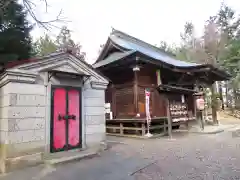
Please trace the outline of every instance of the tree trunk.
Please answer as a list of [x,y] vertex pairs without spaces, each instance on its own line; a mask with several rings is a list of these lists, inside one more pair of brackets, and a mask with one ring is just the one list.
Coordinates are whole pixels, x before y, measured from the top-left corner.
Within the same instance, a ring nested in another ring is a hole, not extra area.
[[229,101],[228,103],[229,98],[228,91],[228,80],[225,84],[225,88],[226,88],[225,92],[226,102],[226,106],[228,109],[229,105]]
[[216,83],[217,82],[213,83],[211,88],[212,98],[211,96],[212,100],[212,104],[211,102],[212,108],[212,119],[214,124],[218,124],[217,115],[217,106],[216,91]]
[[237,96],[237,92],[236,88],[233,88],[233,96],[232,100],[233,98],[232,105],[232,109],[235,110],[236,108]]
[[219,97],[221,101],[222,105],[221,104],[222,108],[221,106],[222,110],[224,110],[224,104],[223,97],[222,86],[222,82],[217,83],[219,84],[218,88],[219,86],[219,93],[220,97]]

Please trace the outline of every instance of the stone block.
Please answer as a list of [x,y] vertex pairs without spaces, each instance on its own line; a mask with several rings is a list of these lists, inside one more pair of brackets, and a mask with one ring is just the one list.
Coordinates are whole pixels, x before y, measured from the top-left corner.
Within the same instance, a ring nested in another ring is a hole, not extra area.
[[104,115],[105,113],[105,109],[102,105],[102,107],[98,106],[100,107],[84,107],[85,116],[86,115]]
[[96,145],[100,145],[100,143],[106,139],[106,137],[105,133],[96,133],[94,134],[86,134],[86,143],[87,147],[92,147]]
[[9,119],[8,124],[8,130],[11,132],[18,131],[29,130],[33,130],[44,129],[45,127],[45,119],[43,118],[26,118],[22,119]]
[[9,107],[0,107],[0,118],[3,119],[8,119],[8,115]]
[[37,165],[43,163],[42,153],[38,153],[34,154],[31,154],[27,155],[14,158],[10,158],[6,159],[6,172],[8,172],[19,169],[26,167],[31,166]]
[[87,107],[94,107],[92,106],[97,107],[103,107],[105,103],[105,100],[101,97],[94,97],[92,98],[85,98],[84,106]]
[[30,154],[41,153],[45,151],[45,141],[41,140],[42,141],[38,141],[26,142],[22,143],[8,144],[7,153],[7,157],[11,157],[9,158],[15,157],[28,155]]
[[90,125],[86,126],[86,132],[87,136],[89,134],[94,134],[105,133],[106,129],[106,128],[105,124],[100,124],[98,125]]
[[85,118],[86,125],[92,125],[105,124],[105,115],[103,114],[101,115],[86,115]]
[[104,98],[105,96],[105,91],[103,90],[90,89],[87,89],[83,92],[85,100],[87,98]]
[[3,109],[3,118],[18,118],[16,119],[23,118],[44,118],[45,116],[45,107],[41,107],[31,106],[33,107],[21,106],[23,107],[19,106],[21,107],[8,107]]
[[2,131],[1,129],[0,134],[0,142],[1,144],[5,144],[8,143],[9,136],[8,131]]
[[9,132],[9,144],[21,143],[28,142],[36,141],[40,141],[45,139],[45,131],[44,129],[41,129],[37,130],[26,130],[13,132]]
[[0,118],[0,131],[8,131],[8,119],[6,119]]
[[[17,98],[15,106],[45,106],[45,97],[44,95],[32,94],[29,95],[25,94],[17,94]],[[10,94],[11,96],[16,94]]]
[[10,99],[10,95],[9,94],[5,94],[1,96],[0,97],[1,101],[0,102],[0,106],[1,108],[5,107],[10,106],[10,102],[11,104]]
[[79,79],[62,78],[58,78],[54,77],[52,80],[53,84],[56,85],[63,85],[70,86],[81,87],[82,83],[81,85],[81,81],[79,81]]
[[12,82],[13,83],[9,83],[9,88],[8,86],[9,93],[24,94],[30,94],[45,95],[45,87],[43,85],[37,84],[28,84]]
[[9,83],[7,84],[6,84],[0,88],[0,96],[2,96],[10,93],[9,92],[10,83]]

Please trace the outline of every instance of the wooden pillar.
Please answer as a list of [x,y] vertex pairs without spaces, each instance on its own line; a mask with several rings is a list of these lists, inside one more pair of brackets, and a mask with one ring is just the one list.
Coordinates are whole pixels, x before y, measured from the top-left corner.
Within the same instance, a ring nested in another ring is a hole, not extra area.
[[136,65],[137,66],[133,67],[134,79],[133,84],[134,98],[135,114],[137,115],[139,113],[138,100],[139,97],[138,92],[138,73],[140,70],[140,68]]
[[113,84],[111,86],[112,100],[112,108],[113,118],[116,118],[117,114],[116,109],[116,90]]
[[165,97],[166,103],[167,116],[168,126],[168,134],[171,139],[172,137],[172,121],[170,113],[170,105],[168,97]]
[[123,135],[124,133],[123,127],[123,123],[121,121],[120,124],[120,134]]

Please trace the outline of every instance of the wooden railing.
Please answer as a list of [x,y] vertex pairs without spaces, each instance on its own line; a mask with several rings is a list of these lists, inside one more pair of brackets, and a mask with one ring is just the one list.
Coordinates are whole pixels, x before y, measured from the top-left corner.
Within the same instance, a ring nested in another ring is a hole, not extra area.
[[[106,131],[108,135],[130,136],[144,136],[147,132],[147,124],[145,119],[115,119],[111,120],[107,120],[106,123]],[[151,122],[150,131],[150,133],[155,134],[167,134],[167,126],[168,126],[166,117],[163,117],[159,118],[153,118]]]

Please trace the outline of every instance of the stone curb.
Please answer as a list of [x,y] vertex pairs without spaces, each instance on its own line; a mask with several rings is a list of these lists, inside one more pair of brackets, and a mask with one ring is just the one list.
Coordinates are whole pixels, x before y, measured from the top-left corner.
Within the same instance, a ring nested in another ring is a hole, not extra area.
[[46,165],[58,165],[67,163],[77,161],[83,159],[89,159],[95,157],[96,157],[100,154],[97,151],[95,152],[91,152],[84,154],[75,155],[67,157],[58,158],[49,160],[45,160],[44,163]]
[[[118,144],[122,144],[127,145],[127,143],[119,141],[109,140],[107,140],[107,145],[109,143]],[[107,149],[108,149],[108,148],[107,147]]]
[[203,134],[216,134],[224,132],[224,129],[218,129],[220,130],[210,131],[205,132],[203,131],[189,131],[189,133]]
[[160,133],[162,134],[154,134],[154,135],[150,137],[144,136],[138,136],[128,135],[130,136],[117,134],[116,135],[108,134],[106,135],[116,137],[121,137],[129,139],[145,140],[150,139],[156,139],[160,137],[163,137],[167,134],[164,133]]

